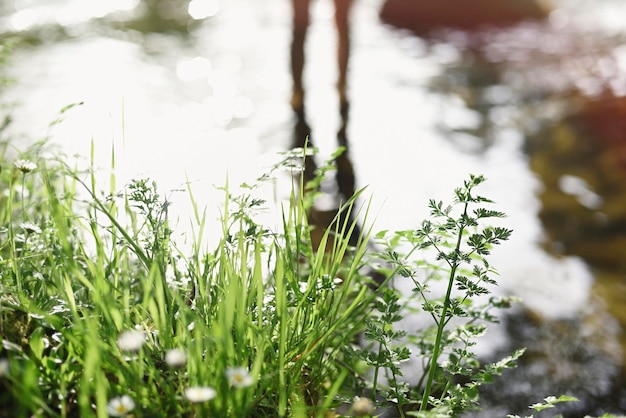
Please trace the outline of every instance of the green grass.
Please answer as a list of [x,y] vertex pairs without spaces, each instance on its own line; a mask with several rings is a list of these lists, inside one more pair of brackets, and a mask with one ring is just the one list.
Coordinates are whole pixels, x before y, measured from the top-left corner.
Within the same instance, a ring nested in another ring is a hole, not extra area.
[[[359,275],[366,238],[360,248],[348,248],[347,242],[329,240],[330,229],[317,251],[310,244],[303,198],[295,192],[284,215],[282,232],[271,231],[254,222],[252,213],[261,202],[248,195],[232,196],[224,189],[222,237],[217,247],[207,251],[203,242],[204,214],[196,207],[195,242],[191,254],[182,254],[171,239],[166,205],[151,180],[135,180],[119,198],[113,192],[101,198],[93,175],[77,173],[63,164],[29,155],[36,164],[4,162],[1,174],[5,193],[1,198],[0,215],[2,239],[0,268],[2,292],[0,326],[4,344],[2,356],[9,365],[1,384],[6,388],[1,405],[12,408],[11,416],[108,416],[107,407],[112,398],[127,396],[134,401],[133,416],[299,416],[320,415],[336,406],[340,389],[350,372],[341,348],[353,343],[362,329],[359,325],[373,296]],[[212,400],[194,403],[184,395],[189,387],[211,388]],[[167,351],[179,348],[186,357],[184,364],[172,367],[164,361]],[[123,350],[118,336],[139,336],[140,347]],[[238,370],[239,384],[230,375]]]

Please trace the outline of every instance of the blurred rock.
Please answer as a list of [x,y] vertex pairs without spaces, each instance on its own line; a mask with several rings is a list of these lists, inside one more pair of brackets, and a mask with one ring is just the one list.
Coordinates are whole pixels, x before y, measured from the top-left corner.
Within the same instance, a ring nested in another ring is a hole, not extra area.
[[398,27],[409,29],[421,35],[439,28],[452,28],[466,30],[476,30],[484,27],[507,26],[527,20],[544,19],[551,9],[539,0],[399,0],[387,0],[383,6],[380,14],[382,21]]

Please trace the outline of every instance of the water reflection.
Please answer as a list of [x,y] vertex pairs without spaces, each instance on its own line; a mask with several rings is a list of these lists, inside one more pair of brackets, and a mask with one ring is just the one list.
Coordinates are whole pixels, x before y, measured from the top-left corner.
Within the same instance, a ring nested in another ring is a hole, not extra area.
[[132,31],[139,34],[174,33],[186,37],[205,20],[216,16],[221,10],[220,0],[126,0],[94,1],[59,0],[54,3],[35,1],[23,1],[3,2],[0,6],[0,36],[18,34],[21,39],[32,43],[53,42],[61,39],[92,35],[95,30],[110,33],[110,29]]
[[[336,147],[342,147],[343,151],[336,157],[334,163],[336,167],[335,176],[331,181],[322,184],[321,195],[317,200],[309,214],[309,222],[313,229],[311,234],[314,245],[316,248],[325,230],[334,230],[334,225],[341,225],[345,222],[356,225],[347,238],[350,245],[356,246],[361,232],[359,225],[355,222],[354,213],[349,211],[347,220],[345,211],[339,212],[340,206],[350,201],[356,193],[356,182],[353,165],[351,160],[349,143],[347,137],[348,115],[348,103],[346,102],[341,111],[341,124],[337,136]],[[302,110],[294,112],[295,120],[292,144],[292,148],[315,147],[315,138]],[[305,157],[303,177],[305,183],[314,179],[317,173],[318,167],[314,155]]]
[[135,0],[135,5],[130,10],[132,17],[127,16],[122,19],[116,18],[118,27],[135,30],[141,33],[154,33],[177,32],[183,34],[187,33],[197,25],[199,21],[215,16],[220,11],[220,5],[218,0]]
[[[292,36],[290,60],[291,64],[292,88],[291,105],[295,112],[304,112],[305,87],[303,81],[303,73],[305,62],[305,43],[310,23],[310,0],[292,0]],[[337,85],[340,107],[347,107],[347,74],[350,51],[350,29],[349,18],[352,0],[334,0],[334,21],[337,37],[337,66],[338,70]]]
[[439,31],[443,28],[452,28],[466,30],[473,30],[496,27],[509,26],[529,19],[544,19],[547,15],[547,8],[544,2],[533,0],[519,0],[515,1],[499,0],[473,0],[471,7],[462,7],[454,0],[445,0],[414,2],[408,2],[404,0],[387,0],[381,11],[381,16],[383,20],[395,26],[409,29],[416,33],[423,35]]
[[[357,190],[353,166],[350,158],[347,135],[349,112],[349,103],[347,92],[348,65],[350,53],[350,11],[353,0],[334,0],[334,25],[336,30],[337,46],[336,54],[338,75],[336,85],[339,105],[340,125],[337,134],[337,147],[342,147],[343,151],[335,159],[336,170],[334,183],[323,185],[326,190],[320,190],[322,194],[315,203],[309,214],[309,222],[313,227],[311,234],[313,243],[316,247],[326,230],[332,230],[334,225],[343,225],[345,221],[354,224],[353,212],[349,212],[346,220],[346,212],[338,209],[352,198]],[[315,147],[315,140],[306,117],[305,104],[305,84],[303,78],[306,58],[305,45],[310,24],[311,4],[310,0],[291,0],[292,26],[290,56],[292,87],[290,102],[295,118],[292,148]],[[311,181],[316,176],[317,166],[313,156],[306,156],[304,163],[304,183]],[[355,246],[361,233],[358,224],[354,229],[350,229],[349,244]],[[313,83],[313,88],[320,83]]]
[[[362,237],[361,219],[357,218],[355,214],[359,213],[359,202],[354,202],[354,209],[347,212],[343,206],[353,200],[357,190],[355,172],[350,152],[350,146],[347,136],[349,121],[349,103],[347,97],[340,109],[340,118],[341,122],[337,133],[335,146],[341,148],[340,153],[334,153],[334,159],[335,173],[334,177],[322,182],[317,190],[304,190],[305,194],[314,192],[319,194],[308,213],[308,223],[311,228],[310,236],[313,247],[317,249],[325,233],[329,233],[330,238],[327,244],[327,249],[333,248],[335,242],[332,238],[334,233],[338,229],[344,231],[349,245],[355,247],[359,245],[359,241]],[[294,112],[294,125],[291,149],[302,149],[306,147],[315,147],[315,142],[312,130],[306,119],[303,109]],[[316,161],[316,155],[305,155],[303,163],[303,173],[297,173],[297,183],[301,174],[305,185],[313,180],[318,173],[318,165]],[[371,285],[376,287],[382,284],[385,279],[384,275],[370,268],[365,274],[372,280]],[[368,246],[375,245],[369,241]]]

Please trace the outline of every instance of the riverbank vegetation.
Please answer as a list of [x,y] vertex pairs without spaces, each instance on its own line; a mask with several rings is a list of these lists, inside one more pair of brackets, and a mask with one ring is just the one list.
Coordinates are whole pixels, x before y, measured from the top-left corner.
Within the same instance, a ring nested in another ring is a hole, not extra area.
[[[245,187],[242,195],[234,195],[224,186],[220,242],[212,249],[205,244],[206,212],[195,205],[193,189],[188,190],[190,204],[194,206],[194,243],[187,253],[176,246],[168,218],[168,202],[150,179],[137,179],[122,190],[116,190],[113,176],[110,191],[100,191],[94,170],[82,172],[43,152],[45,145],[38,144],[11,161],[3,159],[0,180],[3,192],[0,202],[0,263],[2,351],[0,355],[1,404],[13,416],[124,416],[147,417],[170,416],[367,416],[394,410],[399,416],[456,416],[480,406],[478,387],[492,382],[523,353],[522,349],[494,364],[480,364],[472,348],[489,323],[497,321],[495,309],[510,306],[512,299],[488,296],[497,276],[487,259],[491,247],[507,239],[512,231],[484,222],[505,215],[490,208],[491,202],[475,191],[485,178],[471,175],[454,193],[451,204],[430,201],[431,217],[414,230],[373,234],[365,227],[353,247],[346,238],[357,226],[342,215],[323,233],[321,242],[312,245],[307,217],[320,178],[306,185],[297,174],[291,198],[282,207],[282,225],[275,230],[255,221],[255,212],[268,205],[253,195],[258,182]],[[270,180],[278,170],[300,168],[307,150],[293,150],[257,182]],[[396,326],[407,315],[430,317],[429,325],[407,332]],[[367,208],[356,204],[359,194],[339,210],[353,213],[367,226]],[[407,299],[390,285],[397,280],[409,281],[415,290]],[[319,177],[332,170],[332,161],[318,171]],[[543,406],[570,399],[547,398]],[[373,272],[384,279],[380,286],[371,279]],[[410,359],[418,360],[409,368],[401,366]]]

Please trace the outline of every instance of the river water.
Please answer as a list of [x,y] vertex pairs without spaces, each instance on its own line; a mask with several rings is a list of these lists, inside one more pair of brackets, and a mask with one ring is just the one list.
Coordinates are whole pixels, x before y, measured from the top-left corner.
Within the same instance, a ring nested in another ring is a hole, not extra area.
[[[494,252],[492,262],[500,272],[499,293],[517,295],[524,300],[480,348],[486,357],[501,355],[523,345],[529,348],[521,367],[504,377],[504,383],[485,393],[488,409],[477,416],[504,416],[509,413],[525,414],[527,406],[548,395],[566,394],[579,397],[581,402],[562,411],[568,416],[626,411],[623,356],[626,321],[626,206],[624,128],[626,53],[623,42],[624,2],[605,0],[560,1],[546,23],[525,25],[508,31],[491,31],[478,41],[459,32],[448,32],[429,40],[381,23],[377,15],[383,0],[359,0],[354,7],[349,85],[350,113],[347,136],[357,187],[365,187],[377,215],[375,230],[413,229],[426,215],[429,198],[448,199],[470,172],[489,178],[481,192],[498,203],[497,208],[509,214],[505,225],[515,230],[512,239]],[[217,216],[221,194],[212,186],[254,180],[278,159],[276,153],[288,149],[298,134],[289,102],[290,9],[287,1],[227,0],[162,1],[171,6],[165,15],[179,19],[137,18],[138,0],[93,1],[79,0],[18,0],[1,5],[0,31],[28,40],[13,55],[10,72],[17,82],[4,91],[3,101],[15,103],[10,131],[19,146],[48,136],[52,144],[87,166],[92,143],[105,191],[113,149],[118,187],[139,176],[153,177],[173,203],[172,215],[181,219],[180,240],[187,239],[188,197],[178,191],[189,181],[200,204]],[[335,43],[331,1],[314,2],[307,49],[306,86],[307,122],[321,162],[335,150],[341,122],[335,90]],[[597,115],[613,115],[614,131],[588,130]],[[264,192],[269,201],[279,201],[288,191],[278,183]],[[50,127],[64,105],[82,103],[63,114],[64,122]],[[603,99],[606,87],[610,86],[610,99]]]

